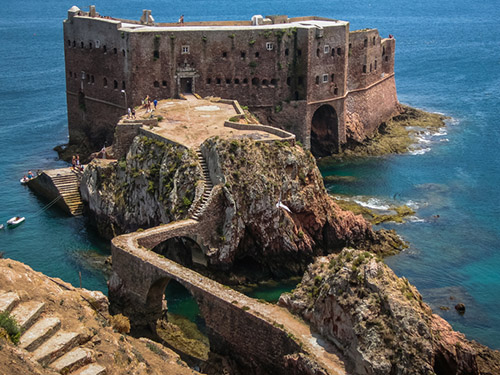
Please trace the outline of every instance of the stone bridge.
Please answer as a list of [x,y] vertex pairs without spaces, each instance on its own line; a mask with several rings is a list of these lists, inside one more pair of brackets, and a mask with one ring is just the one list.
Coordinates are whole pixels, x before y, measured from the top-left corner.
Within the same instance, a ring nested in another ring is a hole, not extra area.
[[334,347],[325,342],[311,331],[310,327],[285,309],[273,304],[260,302],[244,295],[196,272],[157,254],[150,249],[160,242],[175,236],[187,236],[197,232],[201,223],[195,220],[183,220],[143,231],[116,237],[112,241],[113,274],[109,282],[109,296],[113,313],[121,312],[129,317],[134,327],[148,326],[154,330],[156,321],[165,314],[164,291],[169,281],[173,279],[182,285],[190,292],[197,302],[208,329],[211,349],[216,352],[229,355],[252,373],[259,374],[322,374],[346,374],[345,365]]

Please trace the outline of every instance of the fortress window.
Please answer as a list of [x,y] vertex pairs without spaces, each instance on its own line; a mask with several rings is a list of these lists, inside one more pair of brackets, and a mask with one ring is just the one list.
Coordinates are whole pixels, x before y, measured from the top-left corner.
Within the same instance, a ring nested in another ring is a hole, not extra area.
[[322,76],[323,80],[323,83],[327,83],[328,81],[328,75],[327,74],[323,74],[323,78]]
[[125,81],[122,81],[122,90],[125,90],[126,88],[126,86]]
[[125,56],[126,54],[126,53],[124,49],[122,49],[122,55]]
[[103,87],[106,88],[107,88],[108,85],[107,78],[103,78]]
[[231,79],[230,78],[226,78],[225,82],[226,80],[226,84],[230,84],[231,83]]
[[367,47],[368,43],[368,39],[365,39],[364,42],[364,47]]
[[181,47],[181,50],[182,54],[188,54],[190,53],[189,46],[187,45],[185,45]]
[[297,56],[301,56],[302,54],[302,53],[301,49],[298,49],[297,52]]
[[388,59],[388,56],[385,56],[385,60],[387,63]]
[[298,78],[298,83],[299,85],[303,85],[303,77],[301,76],[299,77]]
[[91,75],[91,83],[94,84],[95,83],[95,79],[94,75]]
[[320,51],[319,47],[316,51],[316,56],[319,57],[320,55]]
[[341,48],[337,48],[337,55],[339,55],[339,57],[342,53],[342,49]]
[[105,44],[103,47],[103,53],[105,53],[106,55],[107,51],[107,47]]
[[370,72],[372,72],[372,63],[370,63]]
[[262,86],[267,86],[268,84],[268,83],[267,79],[263,79],[262,82]]
[[331,56],[334,57],[335,57],[335,48],[332,48],[331,51]]
[[80,45],[80,46],[83,50],[84,46],[84,42],[81,42]]
[[367,72],[367,68],[366,65],[363,65],[363,73],[366,73]]
[[157,82],[155,79],[153,86],[154,85],[155,88],[159,88],[160,85],[158,80]]
[[221,78],[216,78],[216,84],[219,85],[221,84]]
[[328,54],[330,51],[330,47],[329,45],[325,45],[324,48],[324,54]]
[[288,56],[289,54],[289,50],[287,47],[285,50],[285,56]]
[[243,79],[243,84],[246,84],[244,85],[248,84],[248,79],[246,78]]
[[376,45],[376,37],[373,37],[373,45]]
[[295,100],[299,100],[299,92],[297,91],[295,91],[294,96]]
[[274,47],[272,42],[266,42],[266,49],[270,51],[273,50],[273,46]]
[[259,79],[255,77],[252,79],[252,85],[254,86],[258,86],[259,84]]
[[291,84],[291,77],[287,77],[286,83],[289,87]]
[[163,80],[162,83],[163,88],[166,88],[167,86],[167,81],[165,80]]
[[91,82],[91,75],[88,75],[87,73],[87,84],[90,84]]
[[95,46],[96,48],[100,48],[100,41],[98,40],[95,41]]
[[338,88],[334,88],[334,95],[338,95]]
[[245,59],[246,55],[246,52],[242,51],[240,53],[240,57],[243,59]]
[[374,65],[374,69],[377,70],[377,60],[375,60]]
[[259,58],[260,54],[259,52],[255,52],[255,57],[258,58]]
[[114,48],[113,51],[114,54],[117,54],[117,48]]
[[385,45],[382,50],[382,56],[385,56],[386,50],[385,49]]
[[335,74],[332,73],[331,76],[331,82],[334,82]]
[[315,81],[315,82],[318,86],[319,82],[319,76],[316,76]]
[[71,41],[69,40],[66,42],[68,43],[68,47],[71,47]]
[[92,49],[93,47],[92,42],[89,42],[89,49]]
[[113,87],[115,90],[118,89],[118,84],[117,80],[114,80]]
[[72,71],[69,71],[69,78],[72,78],[73,74],[72,75]]
[[160,55],[160,52],[158,50],[154,50],[153,53],[153,58],[155,59],[159,59]]
[[76,47],[76,43],[73,39],[72,46],[72,47]]
[[222,55],[223,58],[226,58],[227,56],[227,52],[223,52]]
[[237,78],[235,78],[234,83],[235,84],[240,84],[240,80]]
[[207,78],[206,80],[206,84],[211,84],[211,78]]
[[276,86],[277,84],[277,79],[271,79],[270,85],[271,84],[272,86]]
[[352,47],[352,43],[349,43],[349,53],[351,53]]

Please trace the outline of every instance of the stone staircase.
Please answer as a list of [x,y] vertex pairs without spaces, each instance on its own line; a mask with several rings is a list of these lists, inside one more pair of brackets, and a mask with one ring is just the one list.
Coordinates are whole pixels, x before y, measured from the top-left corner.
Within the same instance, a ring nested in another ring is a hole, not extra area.
[[65,202],[70,212],[73,216],[77,216],[82,214],[83,210],[83,202],[82,202],[79,190],[80,183],[79,172],[70,170],[70,173],[61,173],[51,177],[54,184],[58,190],[62,198]]
[[197,201],[195,206],[192,211],[191,219],[195,220],[199,220],[205,208],[213,188],[213,185],[211,181],[208,167],[207,163],[200,150],[196,150],[197,157],[201,166],[203,171],[204,183],[204,191],[201,198]]
[[101,375],[106,374],[106,369],[95,362],[95,353],[90,349],[81,346],[90,340],[90,336],[84,332],[84,327],[75,331],[61,330],[61,320],[57,317],[44,314],[45,303],[34,300],[21,301],[18,294],[14,292],[5,292],[0,290],[0,312],[8,312],[16,321],[21,329],[22,335],[19,340],[18,347],[28,352],[30,357],[41,365],[65,375]]

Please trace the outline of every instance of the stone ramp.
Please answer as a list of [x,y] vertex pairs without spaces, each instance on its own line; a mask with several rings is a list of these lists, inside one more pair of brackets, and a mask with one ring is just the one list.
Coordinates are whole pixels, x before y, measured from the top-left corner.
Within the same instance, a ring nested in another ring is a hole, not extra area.
[[197,201],[195,206],[190,217],[194,220],[199,220],[203,213],[206,207],[213,188],[213,185],[211,181],[208,167],[207,163],[200,150],[198,148],[196,151],[197,157],[201,166],[203,171],[204,191],[201,198]]
[[81,346],[89,341],[91,337],[86,333],[83,325],[78,332],[61,330],[61,320],[55,316],[43,316],[45,303],[34,300],[21,300],[17,292],[6,292],[0,290],[0,312],[7,311],[16,321],[20,327],[24,331],[20,338],[18,346],[20,350],[24,350],[31,359],[40,363],[41,365],[66,375],[74,374],[87,375],[102,375],[106,373],[106,369],[95,362],[93,350]]

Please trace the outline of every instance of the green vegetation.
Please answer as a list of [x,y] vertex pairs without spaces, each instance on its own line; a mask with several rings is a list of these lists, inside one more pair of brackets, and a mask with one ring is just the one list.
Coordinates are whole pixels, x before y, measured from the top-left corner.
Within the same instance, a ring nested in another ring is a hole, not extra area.
[[384,213],[379,213],[375,210],[365,207],[353,201],[346,199],[340,198],[335,201],[342,209],[350,211],[357,215],[360,214],[366,219],[373,224],[379,224],[385,222],[390,222],[403,223],[405,217],[414,215],[416,213],[411,208],[405,205],[397,206],[391,206],[388,211],[384,211]]
[[12,343],[17,344],[21,335],[21,330],[14,318],[10,316],[9,312],[0,313],[0,337],[2,336],[2,332],[7,335],[9,339]]

